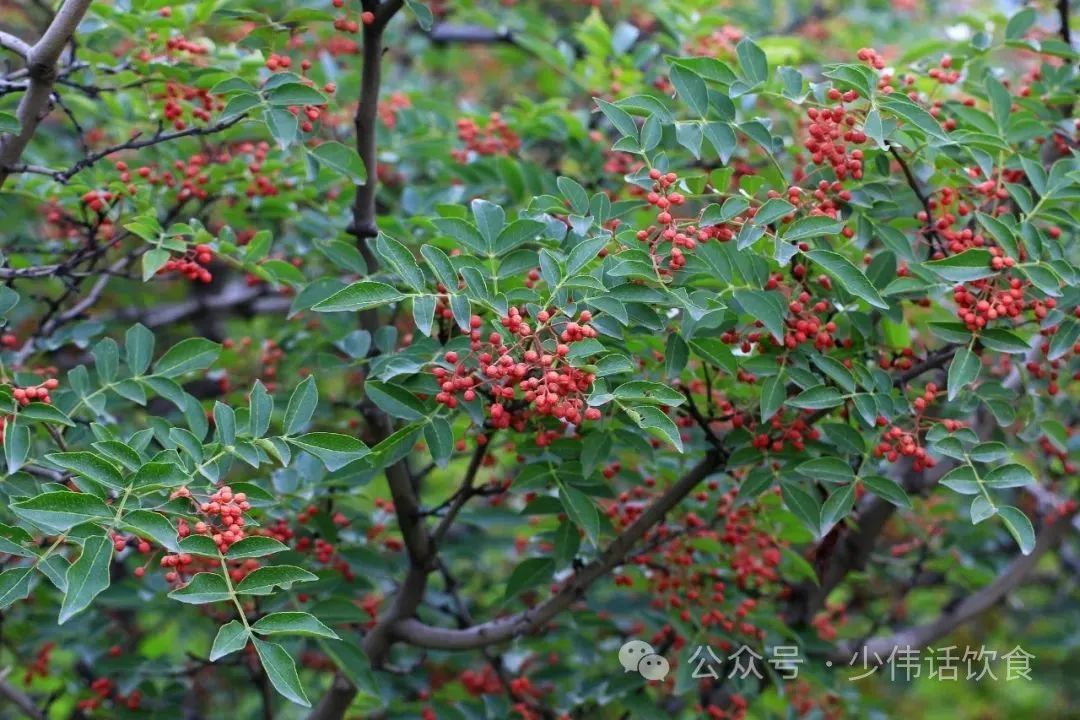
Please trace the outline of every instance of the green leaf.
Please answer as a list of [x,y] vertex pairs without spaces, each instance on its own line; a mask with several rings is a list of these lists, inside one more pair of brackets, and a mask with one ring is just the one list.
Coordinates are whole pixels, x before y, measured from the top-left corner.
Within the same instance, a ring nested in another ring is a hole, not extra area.
[[317,576],[299,567],[287,565],[279,565],[259,568],[247,575],[236,587],[237,594],[267,594],[276,586],[282,586],[285,590],[295,582],[306,582],[316,580]]
[[803,462],[795,468],[798,473],[811,478],[825,481],[842,483],[849,482],[854,479],[854,474],[849,463],[835,457],[822,457]]
[[120,472],[113,464],[90,452],[79,451],[77,452],[53,453],[45,456],[47,460],[60,467],[93,481],[115,489],[123,487],[123,478]]
[[831,408],[843,404],[844,396],[833,386],[819,385],[807,389],[794,398],[788,400],[788,405],[796,408],[817,410]]
[[177,552],[179,548],[177,531],[168,518],[160,513],[147,510],[135,510],[125,514],[123,518],[123,525],[141,537],[157,543],[171,552]]
[[155,342],[154,334],[142,324],[136,324],[127,330],[125,337],[125,359],[132,376],[141,376],[150,365],[152,359]]
[[750,290],[735,290],[734,298],[744,312],[759,320],[778,342],[784,339],[784,308],[777,295],[762,291]]
[[171,253],[167,250],[155,247],[147,251],[143,256],[141,261],[142,273],[142,278],[144,282],[151,280],[157,273],[171,258]]
[[486,252],[494,253],[497,238],[505,225],[505,212],[500,206],[483,199],[477,198],[470,205],[478,231],[485,242]]
[[296,387],[290,397],[285,414],[283,424],[283,431],[286,436],[293,435],[303,430],[308,424],[318,404],[318,391],[314,376],[309,376]]
[[981,492],[981,488],[977,474],[972,466],[966,464],[958,467],[952,470],[943,477],[940,482],[943,485],[962,495],[975,495]]
[[551,557],[532,557],[526,559],[514,568],[507,582],[503,599],[509,600],[521,593],[541,585],[550,580],[556,569],[554,561]]
[[407,297],[391,286],[383,283],[371,281],[361,281],[352,284],[327,298],[313,305],[311,309],[318,312],[330,312],[359,311],[379,307],[402,300]]
[[599,98],[594,98],[598,106],[603,113],[622,135],[636,138],[638,134],[638,130],[637,125],[633,118],[625,111],[618,107]]
[[968,348],[962,347],[957,350],[950,364],[948,371],[948,400],[953,400],[961,389],[975,381],[981,369],[981,362],[979,357]]
[[789,225],[783,232],[783,238],[788,241],[802,240],[822,236],[839,234],[844,225],[831,217],[823,216],[811,216],[798,219]]
[[376,248],[381,260],[386,260],[403,280],[408,285],[418,292],[423,291],[426,285],[426,280],[424,274],[411,251],[402,244],[384,233],[380,233],[376,241]]
[[765,52],[747,37],[736,46],[736,52],[741,70],[752,87],[765,82],[768,77],[768,61]]
[[178,487],[190,481],[192,477],[179,466],[172,462],[150,462],[141,466],[128,483],[134,488],[140,490],[151,488],[169,488]]
[[1012,463],[993,468],[983,479],[984,484],[989,487],[999,489],[1022,487],[1034,484],[1035,480],[1030,470],[1022,465]]
[[853,482],[839,487],[831,493],[821,507],[820,531],[823,535],[838,522],[848,515],[853,507],[855,495],[855,486]]
[[75,424],[64,412],[52,405],[41,402],[33,402],[19,410],[19,418],[27,420],[35,420],[50,423],[55,423],[69,427],[73,427]]
[[300,683],[295,664],[287,652],[279,645],[252,638],[257,653],[266,675],[277,692],[289,700],[304,707],[311,707]]
[[322,460],[327,469],[332,472],[345,466],[352,462],[368,455],[371,451],[364,443],[353,437],[341,434],[325,432],[313,432],[289,439],[290,443],[308,452]]
[[426,32],[432,29],[434,17],[432,11],[423,0],[405,0],[408,8],[413,13],[420,28]]
[[656,403],[671,406],[678,406],[684,402],[685,398],[683,394],[663,384],[646,381],[631,381],[618,386],[613,393],[616,398],[633,402]]
[[232,620],[219,628],[213,643],[208,659],[213,662],[230,654],[244,649],[248,642],[249,634],[247,630],[239,620]]
[[708,362],[732,375],[738,374],[738,362],[729,346],[721,340],[714,338],[699,338],[690,340],[689,344],[693,351]]
[[902,487],[894,481],[885,477],[879,476],[869,476],[862,479],[863,484],[876,495],[899,507],[911,509],[912,505],[910,499]]
[[267,95],[267,100],[269,104],[277,106],[320,105],[326,104],[326,97],[318,90],[298,82],[291,82],[274,87]]
[[600,520],[600,511],[595,503],[589,496],[577,489],[564,483],[560,483],[559,498],[570,520],[576,527],[581,528],[594,547],[599,547]]
[[417,420],[426,417],[426,410],[418,398],[406,389],[396,385],[370,380],[364,384],[365,395],[379,408],[392,416],[406,420]]
[[218,357],[221,351],[220,345],[205,338],[199,337],[193,337],[181,341],[168,350],[157,362],[155,366],[155,374],[169,378],[176,377],[192,371],[202,370],[211,365]]
[[[703,133],[715,150],[720,159],[722,164],[727,164],[737,145],[737,138],[734,131],[729,124],[722,122],[707,122],[702,124]],[[724,204],[725,209],[730,200]]]
[[924,266],[946,280],[953,282],[965,282],[980,279],[994,275],[996,271],[990,267],[992,256],[988,250],[972,248],[959,254],[950,256],[937,260],[925,262]]
[[305,612],[276,612],[265,616],[256,622],[252,627],[253,631],[262,635],[287,634],[329,638],[338,640],[338,635],[332,630],[313,616]]
[[762,385],[760,400],[760,411],[762,423],[769,420],[779,411],[786,399],[786,390],[785,381],[782,374],[766,377]]
[[808,528],[817,535],[820,529],[821,509],[819,502],[813,494],[800,486],[790,483],[782,483],[781,488],[781,495],[787,508]]
[[811,260],[820,266],[846,290],[853,295],[880,309],[888,309],[888,304],[881,297],[877,290],[862,271],[840,254],[826,250],[812,250],[805,253]]
[[288,546],[275,539],[263,536],[251,536],[242,539],[231,545],[226,553],[226,558],[232,560],[261,557],[288,550]]
[[1052,361],[1060,358],[1072,350],[1073,346],[1080,341],[1080,321],[1067,317],[1062,320],[1050,342],[1047,359]]
[[232,597],[225,579],[220,574],[205,572],[197,574],[184,586],[169,593],[168,597],[186,604],[205,604],[227,600]]
[[33,573],[31,568],[17,567],[4,570],[0,575],[0,610],[4,610],[15,602],[26,599],[29,594]]
[[[454,217],[452,218],[435,218],[431,221],[439,231],[455,240],[459,243],[480,254],[487,254],[490,250],[476,226],[461,218]],[[446,285],[449,290],[457,287],[456,279],[453,283]],[[425,254],[430,263],[431,258]]]
[[107,537],[102,535],[86,538],[80,557],[69,566],[66,575],[66,583],[67,587],[60,611],[58,622],[62,624],[78,613],[87,608],[96,596],[110,586],[110,567],[114,547],[113,542]]
[[45,493],[32,498],[10,504],[10,509],[17,515],[35,524],[58,531],[65,531],[82,523],[95,520],[114,518],[114,512],[100,499],[92,495],[64,490]]
[[587,192],[577,181],[569,177],[561,176],[555,181],[560,192],[570,203],[571,208],[579,215],[586,215],[589,211],[589,198]]
[[1027,556],[1034,550],[1036,542],[1034,529],[1027,515],[1017,508],[1010,506],[1003,506],[998,508],[998,513],[1005,523],[1006,527],[1018,544],[1022,553]]
[[546,225],[539,221],[522,218],[514,221],[505,226],[499,233],[495,241],[494,251],[497,255],[502,255],[527,242],[533,240],[546,229]]
[[635,407],[626,409],[628,416],[640,427],[654,436],[671,443],[679,452],[683,452],[683,445],[679,429],[671,418],[655,406],[640,405]]
[[274,401],[261,380],[256,380],[249,397],[249,433],[256,438],[262,437],[268,430],[274,406]]
[[1034,25],[1037,15],[1036,10],[1030,7],[1025,7],[1010,18],[1006,24],[1005,33],[1005,40],[1016,40],[1022,38],[1025,33]]
[[310,151],[311,155],[323,165],[348,178],[355,184],[360,185],[366,183],[367,177],[366,169],[362,160],[354,148],[335,141],[329,141],[322,143]]
[[986,347],[999,352],[1019,354],[1027,352],[1031,349],[1028,342],[1011,331],[999,328],[983,329],[980,335],[980,340]]
[[7,423],[4,429],[3,444],[8,473],[9,475],[14,473],[20,469],[26,461],[29,455],[31,436],[29,427],[15,416],[12,420]]
[[[299,122],[298,117],[285,108],[279,107],[270,107],[264,112],[263,117],[271,136],[276,140],[281,148],[286,148],[295,141],[299,132]],[[245,96],[240,96],[229,103],[235,101]]]
[[758,209],[751,222],[753,225],[760,226],[771,224],[790,213],[795,209],[794,205],[780,198],[770,198]]
[[948,141],[948,136],[929,112],[909,99],[902,93],[895,93],[887,95],[878,95],[879,107],[902,119],[906,120],[928,136],[944,141]]
[[427,261],[433,272],[437,280],[441,283],[449,290],[456,289],[458,282],[458,274],[449,259],[443,251],[433,245],[424,244],[421,248],[421,253]]
[[687,68],[674,64],[670,69],[669,75],[679,97],[684,100],[695,114],[703,118],[707,115],[709,107],[708,89],[703,79],[698,75]]
[[1009,456],[1010,451],[1003,443],[994,441],[981,443],[972,448],[970,452],[970,456],[973,460],[984,463],[997,462],[1005,459]]

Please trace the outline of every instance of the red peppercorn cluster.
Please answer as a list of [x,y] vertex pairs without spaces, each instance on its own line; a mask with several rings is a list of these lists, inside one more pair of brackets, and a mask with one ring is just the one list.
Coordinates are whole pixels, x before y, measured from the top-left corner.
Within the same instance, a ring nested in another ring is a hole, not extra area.
[[164,95],[155,99],[164,100],[163,111],[165,119],[171,122],[175,130],[179,131],[188,128],[188,123],[184,116],[190,112],[191,119],[208,122],[214,110],[223,108],[223,104],[215,102],[214,97],[210,94],[208,89],[189,86],[173,82],[168,82],[165,87]]
[[24,388],[13,388],[12,393],[13,397],[21,406],[25,406],[34,401],[38,401],[46,404],[51,403],[51,399],[49,391],[56,389],[59,385],[59,381],[54,378],[50,378],[35,386],[31,386]]
[[101,213],[107,212],[112,202],[116,196],[112,192],[101,190],[89,190],[81,196],[81,200],[86,206],[90,210]]
[[47,677],[49,674],[50,657],[53,650],[56,646],[56,642],[46,642],[38,651],[32,664],[28,666],[23,676],[23,685],[29,685],[35,677]]
[[812,618],[811,623],[820,639],[830,642],[836,639],[838,632],[836,627],[845,625],[847,621],[846,607],[843,603],[835,602],[827,602],[825,608]]
[[[199,521],[194,527],[196,533],[210,536],[218,546],[221,552],[225,553],[231,545],[245,537],[243,514],[252,508],[244,492],[234,493],[229,486],[223,486],[210,496],[208,501],[201,503],[199,509],[211,522]],[[217,518],[219,527],[214,527],[213,518]]]
[[927,73],[929,77],[941,83],[950,85],[955,84],[959,81],[961,74],[958,70],[952,69],[953,62],[951,56],[945,54],[939,62],[939,67],[931,68]]
[[919,438],[917,433],[910,433],[895,425],[889,428],[882,434],[882,438],[874,450],[875,457],[884,458],[889,462],[896,462],[901,456],[914,458],[913,468],[918,471],[936,466],[936,460],[927,453],[926,449],[919,444]]
[[[1024,298],[1025,282],[1017,278],[1008,279],[1002,288],[996,278],[986,278],[981,280],[960,284],[954,287],[953,298],[957,306],[957,315],[972,332],[984,327],[997,318],[1018,318],[1028,305]],[[1035,316],[1040,319],[1044,318],[1049,310],[1056,306],[1056,302],[1052,297],[1044,301],[1031,300],[1030,307]]]
[[810,425],[801,417],[796,417],[786,422],[782,414],[777,414],[768,421],[768,428],[760,427],[755,423],[751,423],[748,429],[756,433],[752,442],[753,447],[762,450],[778,453],[783,452],[789,443],[794,451],[804,451],[806,441],[816,441],[820,438],[821,434],[819,429]]
[[511,155],[520,149],[521,145],[520,137],[507,125],[500,113],[495,112],[490,115],[487,124],[482,127],[470,118],[462,118],[457,121],[457,129],[458,139],[465,144],[465,148],[452,150],[452,156],[457,162],[464,163],[475,156]]
[[197,281],[207,284],[213,281],[213,275],[205,268],[213,259],[213,251],[211,247],[200,243],[179,258],[169,259],[158,271],[159,276],[173,272],[177,272],[185,276],[192,281]]
[[886,64],[884,59],[875,49],[869,48],[862,48],[857,53],[857,58],[876,70],[881,70],[885,68]]
[[379,104],[378,111],[379,116],[383,123],[391,130],[395,128],[397,123],[397,116],[401,110],[412,107],[411,99],[404,93],[399,91],[392,94]]
[[[459,397],[467,402],[474,400],[480,393],[488,394],[492,402],[488,409],[490,423],[497,428],[514,427],[521,432],[531,413],[557,418],[571,424],[598,419],[601,414],[597,408],[585,408],[584,398],[593,383],[594,375],[566,363],[564,359],[575,342],[596,336],[596,331],[589,324],[593,317],[589,311],[582,311],[577,321],[568,320],[555,327],[558,310],[539,311],[535,330],[515,306],[500,321],[513,338],[512,345],[501,333],[493,331],[488,335],[486,343],[482,340],[482,319],[475,315],[470,318],[470,356],[463,358],[455,351],[446,352],[445,360],[453,366],[452,371],[440,366],[432,371],[441,386],[436,401],[453,408],[457,406]],[[527,409],[516,410],[508,408],[505,401],[524,400]]]
[[[655,168],[650,171],[649,176],[653,183],[651,191],[646,195],[646,200],[657,209],[656,224],[637,232],[636,237],[640,241],[648,244],[649,252],[658,268],[666,272],[673,272],[684,266],[686,262],[683,250],[692,250],[700,240],[709,238],[712,231],[706,230],[699,232],[693,224],[680,227],[680,223],[674,216],[673,211],[685,203],[685,196],[673,189],[679,178],[674,172],[663,173]],[[665,267],[659,267],[663,254],[662,246],[670,242],[671,250],[667,255]]]
[[807,129],[809,137],[805,142],[805,147],[811,154],[811,160],[815,165],[829,164],[839,180],[843,181],[848,177],[860,179],[863,173],[862,165],[863,151],[849,146],[865,143],[867,138],[865,131],[854,129],[859,118],[845,107],[845,103],[851,103],[858,99],[858,93],[853,90],[842,92],[836,88],[831,88],[827,93],[828,100],[839,103],[831,108],[820,109],[815,107],[808,108],[807,113],[810,122]]

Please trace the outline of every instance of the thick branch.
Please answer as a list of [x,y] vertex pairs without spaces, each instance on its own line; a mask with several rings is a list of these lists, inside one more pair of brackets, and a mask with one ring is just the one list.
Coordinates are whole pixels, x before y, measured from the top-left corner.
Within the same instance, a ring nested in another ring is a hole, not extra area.
[[953,608],[944,612],[932,622],[903,630],[893,635],[871,639],[867,642],[841,648],[836,651],[833,659],[846,662],[856,653],[866,647],[866,657],[885,662],[894,648],[903,647],[919,648],[926,647],[995,606],[1009,593],[1019,586],[1044,555],[1057,545],[1071,524],[1071,517],[1066,517],[1046,526],[1039,535],[1034,549],[1029,555],[1016,557],[993,582],[967,597]]
[[50,99],[57,72],[57,63],[63,50],[91,5],[92,0],[66,0],[39,41],[26,54],[29,84],[16,110],[16,116],[20,124],[19,133],[0,136],[0,188],[6,183],[9,173],[5,168],[16,164],[33,136],[40,122],[50,111]]
[[18,55],[25,60],[29,57],[31,46],[17,36],[4,32],[0,32],[0,48],[10,51]]
[[394,637],[417,647],[447,650],[462,650],[480,648],[530,633],[540,628],[583,596],[591,585],[621,563],[634,545],[639,540],[703,480],[722,466],[727,456],[719,450],[710,450],[700,462],[659,497],[594,560],[585,566],[554,595],[538,606],[511,616],[494,620],[465,629],[453,629],[431,626],[412,618],[401,620],[393,628]]
[[348,230],[360,240],[377,236],[375,199],[377,184],[377,157],[376,128],[383,50],[383,35],[387,22],[403,6],[403,0],[391,0],[380,5],[377,10],[375,22],[363,26],[363,61],[359,104],[354,119],[357,151],[366,168],[366,180],[357,189],[353,207],[353,220]]

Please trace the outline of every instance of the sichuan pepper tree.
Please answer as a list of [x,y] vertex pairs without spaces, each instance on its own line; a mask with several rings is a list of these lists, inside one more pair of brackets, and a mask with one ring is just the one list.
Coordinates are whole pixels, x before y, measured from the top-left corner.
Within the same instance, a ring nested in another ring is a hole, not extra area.
[[[0,511],[0,717],[582,718],[860,715],[894,703],[897,690],[878,680],[854,686],[844,669],[859,655],[880,666],[893,648],[986,640],[961,626],[996,613],[1002,650],[1030,640],[1051,663],[1076,645],[1059,631],[1075,618],[1076,411],[1080,316],[1077,270],[1076,64],[1066,3],[954,17],[928,3],[735,5],[721,14],[712,3],[458,3],[382,0],[287,3],[63,2],[0,9],[0,201],[5,222],[0,295],[5,510]],[[979,686],[997,709],[1050,712],[1067,706],[1070,685],[1050,679],[1035,699]],[[736,648],[764,655],[782,646],[796,649],[802,673],[727,674]],[[664,680],[624,671],[618,649],[629,640],[646,641],[673,669]],[[717,678],[694,673],[694,648],[730,657]]]

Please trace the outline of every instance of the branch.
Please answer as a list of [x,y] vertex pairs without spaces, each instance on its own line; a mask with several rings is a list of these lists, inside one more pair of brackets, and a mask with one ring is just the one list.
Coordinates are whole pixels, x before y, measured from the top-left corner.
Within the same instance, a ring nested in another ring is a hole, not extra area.
[[[404,0],[390,0],[379,5],[374,22],[363,26],[363,61],[359,105],[353,121],[356,133],[356,149],[365,166],[366,174],[365,182],[357,188],[353,206],[353,220],[348,231],[360,240],[377,236],[375,199],[377,184],[377,159],[376,128],[383,48],[383,33],[387,23],[402,7]],[[365,260],[369,260],[370,252],[363,244],[360,249],[365,252]]]
[[583,596],[591,585],[621,563],[634,545],[639,540],[702,481],[726,462],[726,453],[711,449],[700,462],[659,497],[594,560],[586,565],[555,594],[538,606],[511,616],[494,620],[465,629],[453,629],[431,626],[413,618],[400,620],[393,627],[394,638],[418,647],[445,650],[463,650],[481,648],[527,634],[540,628]]
[[441,23],[432,28],[429,34],[430,39],[433,43],[440,44],[462,43],[471,44],[503,43],[515,44],[515,40],[508,29],[502,28],[495,30],[480,25],[459,25],[447,23]]
[[930,645],[962,625],[992,608],[1021,583],[1042,557],[1060,541],[1071,523],[1071,518],[1066,517],[1046,526],[1039,535],[1034,549],[1029,555],[1016,557],[993,582],[967,597],[952,609],[944,612],[935,620],[927,624],[909,628],[888,636],[875,638],[858,645],[847,645],[837,649],[832,657],[836,661],[848,662],[854,653],[858,653],[865,647],[866,657],[884,660],[894,648],[901,647],[922,648]]
[[61,184],[66,184],[73,176],[90,167],[108,156],[122,151],[139,149],[163,143],[180,138],[194,136],[204,136],[223,131],[235,125],[247,117],[246,113],[208,126],[188,128],[184,130],[166,133],[160,129],[150,138],[139,140],[137,135],[130,140],[104,149],[86,156],[66,170],[53,170],[26,165],[14,165],[0,168],[0,173],[32,173],[48,175]]
[[928,196],[923,191],[917,179],[914,175],[910,167],[900,154],[895,145],[889,144],[889,151],[900,166],[908,184],[923,207],[927,217],[926,222],[926,231],[932,250],[936,249],[944,253],[944,245],[934,226],[932,212]]
[[23,60],[27,59],[31,51],[31,46],[20,38],[12,34],[0,31],[0,49],[4,49],[12,52],[20,56]]
[[490,443],[490,438],[488,443],[477,444],[459,489],[454,495],[446,514],[433,533],[432,538],[437,544],[448,532],[461,508],[475,495],[474,481],[483,461]]
[[0,696],[8,700],[30,720],[45,720],[46,716],[36,705],[31,698],[6,681],[6,678],[12,669],[8,668],[0,673]]
[[1060,22],[1060,34],[1063,42],[1071,47],[1072,42],[1071,38],[1070,21],[1070,4],[1069,0],[1058,0],[1057,6]]
[[29,82],[16,110],[16,116],[20,125],[19,133],[0,136],[0,188],[4,185],[10,173],[6,168],[16,164],[33,136],[40,122],[50,111],[50,100],[57,73],[57,63],[62,52],[91,5],[92,0],[66,0],[37,43],[27,51],[26,58]]

